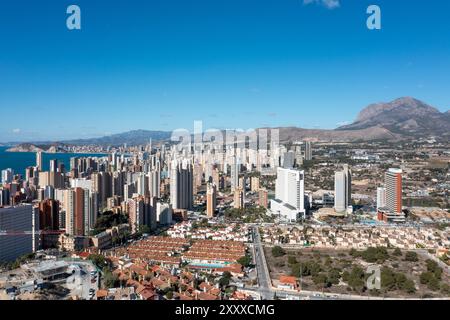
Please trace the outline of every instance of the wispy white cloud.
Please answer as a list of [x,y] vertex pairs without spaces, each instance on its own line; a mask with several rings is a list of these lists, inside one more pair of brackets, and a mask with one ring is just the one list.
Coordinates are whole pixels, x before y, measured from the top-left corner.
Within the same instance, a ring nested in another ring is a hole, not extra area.
[[17,134],[21,133],[21,129],[20,128],[16,128],[11,131],[16,134]]
[[340,7],[340,0],[303,0],[304,5],[315,4],[319,4],[329,9],[335,9]]

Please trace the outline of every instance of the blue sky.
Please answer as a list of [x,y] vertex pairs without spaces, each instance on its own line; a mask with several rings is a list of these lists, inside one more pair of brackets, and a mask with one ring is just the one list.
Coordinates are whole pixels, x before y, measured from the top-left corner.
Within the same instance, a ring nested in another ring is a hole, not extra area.
[[[402,96],[414,96],[444,111],[450,109],[450,2],[446,0],[370,0],[317,0],[307,4],[302,0],[78,0],[67,1],[41,0],[37,1],[9,0],[0,3],[0,142],[94,137],[136,129],[167,130],[182,128],[193,130],[193,120],[202,120],[205,128],[253,128],[263,126],[296,126],[308,128],[334,128],[340,124],[352,121],[363,107],[374,102],[389,101]],[[82,31],[69,31],[66,27],[66,8],[71,4],[80,5],[82,13]],[[368,4],[378,4],[382,11],[382,31],[369,31],[366,26]]]

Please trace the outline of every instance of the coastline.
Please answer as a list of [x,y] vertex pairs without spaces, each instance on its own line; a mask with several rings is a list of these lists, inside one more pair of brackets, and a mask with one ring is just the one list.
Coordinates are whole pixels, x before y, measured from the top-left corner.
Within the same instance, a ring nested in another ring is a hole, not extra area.
[[7,149],[3,151],[9,153],[34,153],[41,152],[45,154],[70,154],[95,155],[108,155],[111,153],[109,152],[103,151],[105,152],[89,151],[56,151],[56,152],[41,150],[36,151],[30,150],[13,150]]

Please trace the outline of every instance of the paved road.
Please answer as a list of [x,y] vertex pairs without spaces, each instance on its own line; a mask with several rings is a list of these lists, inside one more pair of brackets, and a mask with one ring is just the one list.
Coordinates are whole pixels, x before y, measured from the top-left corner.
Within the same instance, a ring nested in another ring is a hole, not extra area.
[[255,260],[258,279],[259,288],[259,292],[263,300],[268,300],[273,299],[274,295],[272,288],[269,271],[267,265],[261,241],[259,232],[258,227],[253,228],[254,236],[254,246]]

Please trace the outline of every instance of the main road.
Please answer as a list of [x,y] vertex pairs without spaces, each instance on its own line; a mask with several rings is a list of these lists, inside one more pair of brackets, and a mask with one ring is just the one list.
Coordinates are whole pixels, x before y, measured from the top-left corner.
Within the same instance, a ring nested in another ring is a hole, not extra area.
[[254,226],[253,229],[253,238],[254,258],[256,266],[259,288],[259,292],[263,300],[270,300],[274,298],[274,293],[272,287],[270,276],[266,261],[265,256],[261,242],[258,226]]

